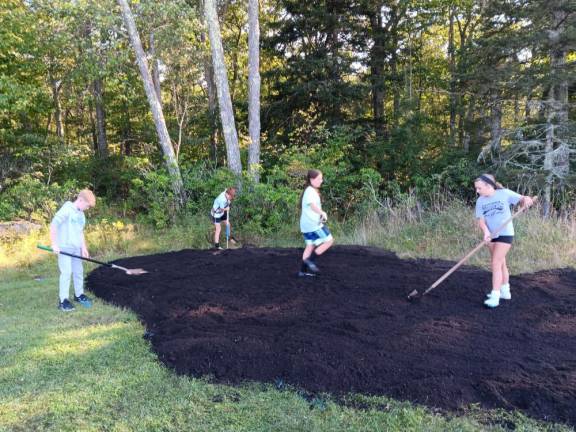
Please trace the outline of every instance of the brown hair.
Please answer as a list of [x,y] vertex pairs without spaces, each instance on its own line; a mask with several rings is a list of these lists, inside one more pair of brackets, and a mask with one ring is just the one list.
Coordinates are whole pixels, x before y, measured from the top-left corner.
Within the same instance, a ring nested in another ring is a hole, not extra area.
[[96,197],[94,193],[90,190],[88,189],[84,189],[79,192],[78,197],[82,199],[86,202],[92,207],[94,207],[96,202]]
[[477,179],[476,177],[475,182],[477,181],[481,181],[491,186],[495,189],[503,189],[504,187],[503,185],[496,181],[495,177],[494,175],[485,173],[486,174],[481,174]]
[[[315,169],[309,169],[307,173],[306,182],[306,183],[300,197],[300,209],[301,207],[304,193],[307,187],[312,186],[311,184],[311,180],[316,178],[323,173],[319,170]],[[315,188],[319,195],[320,195],[319,189]]]
[[236,193],[237,189],[234,187],[228,187],[225,192],[228,194],[231,200],[235,198]]

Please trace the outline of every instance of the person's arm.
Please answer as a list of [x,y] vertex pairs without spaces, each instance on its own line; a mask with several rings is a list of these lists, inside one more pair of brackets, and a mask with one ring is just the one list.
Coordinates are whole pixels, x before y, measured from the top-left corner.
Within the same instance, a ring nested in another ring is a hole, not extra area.
[[486,243],[487,242],[491,240],[491,234],[483,218],[478,218],[477,221],[478,227],[482,230],[484,235],[483,239]]
[[81,251],[82,257],[87,258],[91,257],[88,251],[85,239],[84,233],[82,231],[82,244]]
[[58,247],[57,230],[57,226],[52,222],[50,225],[50,233],[51,247],[53,251],[55,254],[59,254],[60,250],[59,245]]
[[519,203],[521,207],[525,207],[527,208],[533,205],[534,204],[534,200],[532,197],[528,196],[522,196],[519,202]]
[[327,219],[327,215],[326,212],[325,212],[314,203],[310,203],[310,208],[316,213],[320,215],[323,219]]
[[65,205],[59,209],[54,216],[51,222],[50,227],[50,233],[51,247],[55,254],[61,253],[58,242],[58,228],[69,216],[66,205]]

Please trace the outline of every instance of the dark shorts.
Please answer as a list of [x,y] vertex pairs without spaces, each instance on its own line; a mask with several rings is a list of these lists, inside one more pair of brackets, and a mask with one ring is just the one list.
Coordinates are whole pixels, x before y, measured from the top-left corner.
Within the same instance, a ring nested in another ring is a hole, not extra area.
[[218,224],[220,223],[228,220],[228,213],[225,211],[221,217],[217,218],[211,215],[211,219],[213,224]]
[[500,236],[496,238],[491,240],[491,242],[497,243],[495,242],[501,243],[512,244],[513,242],[514,236]]

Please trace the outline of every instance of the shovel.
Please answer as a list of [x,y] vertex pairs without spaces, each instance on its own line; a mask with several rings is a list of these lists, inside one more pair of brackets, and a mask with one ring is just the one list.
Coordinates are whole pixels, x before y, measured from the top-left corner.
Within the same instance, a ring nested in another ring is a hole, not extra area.
[[[123,271],[129,275],[139,275],[144,274],[148,272],[140,268],[134,269],[130,269],[116,265],[117,264],[108,263],[100,261],[90,258],[84,257],[66,252],[60,251],[59,254],[68,256],[91,262],[108,267],[118,269]],[[54,252],[53,249],[47,246],[37,245],[37,248],[50,252]]]
[[[419,296],[421,298],[439,285],[470,258],[472,256],[484,246],[489,242],[482,240],[478,245],[465,256],[449,270],[443,275],[420,295],[417,289],[413,290],[408,296],[408,300],[411,301],[415,299]],[[529,207],[523,206],[494,231],[491,236],[490,239],[496,238],[500,231],[506,227],[511,221],[527,209]],[[533,197],[534,201],[536,201],[538,197]]]

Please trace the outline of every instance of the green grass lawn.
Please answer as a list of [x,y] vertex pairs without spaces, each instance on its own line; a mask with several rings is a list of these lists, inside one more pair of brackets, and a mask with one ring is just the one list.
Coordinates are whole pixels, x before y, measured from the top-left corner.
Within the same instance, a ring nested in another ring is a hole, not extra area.
[[[145,330],[134,314],[95,299],[92,309],[77,308],[73,313],[65,314],[57,310],[57,273],[55,257],[33,250],[34,243],[46,241],[44,233],[4,249],[5,262],[0,271],[0,431],[347,431],[452,431],[509,430],[513,426],[515,431],[564,431],[570,428],[535,422],[517,413],[489,412],[471,406],[457,414],[436,413],[431,410],[379,397],[351,395],[343,402],[326,395],[311,401],[295,389],[278,390],[272,384],[250,383],[237,387],[210,383],[209,378],[179,377],[160,363],[143,336]],[[462,231],[446,229],[446,225],[433,218],[400,228],[391,226],[392,220],[371,226],[363,234],[358,230],[340,236],[341,241],[376,244],[410,255],[457,258],[462,250],[433,249],[434,237],[460,239]],[[95,228],[89,236],[99,256],[127,255],[192,246],[190,239],[202,239],[204,234],[196,232],[184,237],[182,229],[162,233],[144,232],[114,236],[114,247],[110,247],[110,238],[98,241]],[[512,264],[518,271],[555,265],[562,253],[557,244],[553,253],[534,261],[537,252]],[[529,221],[523,225],[525,244],[518,247],[517,256],[529,250],[531,241],[541,241]],[[546,236],[553,235],[568,248],[575,244],[574,238],[555,231],[553,226],[545,225]],[[293,238],[293,245],[299,245],[299,239]],[[284,237],[282,245],[291,243]]]

